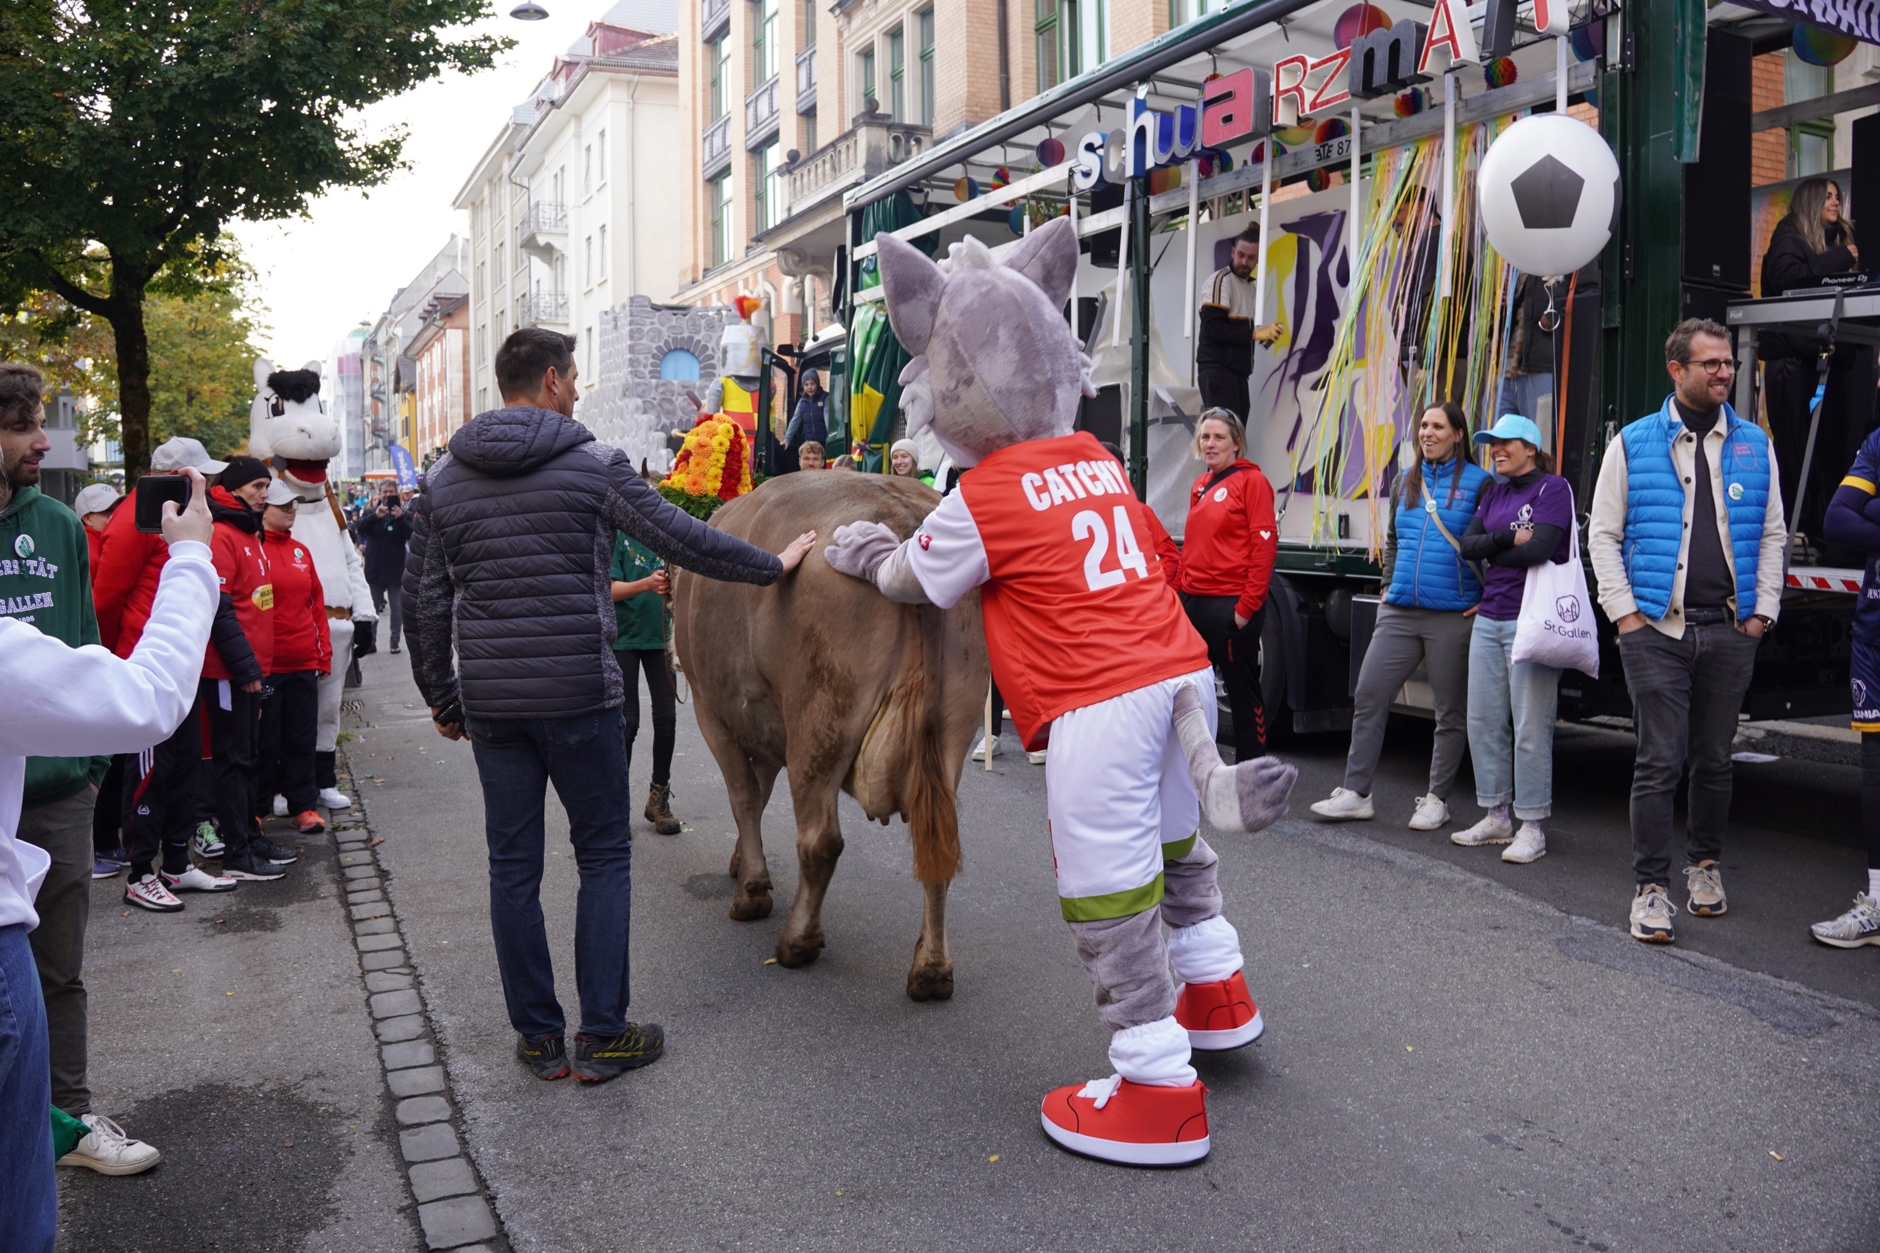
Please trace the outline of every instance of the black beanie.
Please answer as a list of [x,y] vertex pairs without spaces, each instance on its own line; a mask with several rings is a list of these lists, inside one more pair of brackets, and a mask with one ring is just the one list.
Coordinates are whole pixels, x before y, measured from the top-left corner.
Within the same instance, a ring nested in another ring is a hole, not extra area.
[[231,492],[253,481],[272,477],[268,467],[259,459],[243,454],[237,454],[226,458],[226,468],[219,474],[218,485]]

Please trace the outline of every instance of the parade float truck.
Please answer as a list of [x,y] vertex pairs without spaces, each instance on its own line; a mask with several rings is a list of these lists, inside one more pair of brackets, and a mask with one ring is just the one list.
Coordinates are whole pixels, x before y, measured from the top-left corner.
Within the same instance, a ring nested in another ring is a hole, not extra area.
[[[873,237],[885,229],[941,258],[967,233],[999,249],[1055,215],[1074,219],[1084,251],[1075,292],[1066,309],[1096,366],[1079,425],[1120,446],[1136,489],[1179,539],[1194,476],[1196,295],[1248,227],[1263,238],[1257,281],[1263,320],[1284,323],[1278,343],[1256,350],[1247,454],[1275,485],[1281,543],[1263,635],[1262,669],[1270,726],[1301,733],[1342,730],[1376,611],[1390,485],[1411,462],[1414,420],[1432,398],[1456,399],[1478,427],[1492,422],[1509,354],[1518,272],[1488,240],[1477,178],[1491,143],[1521,117],[1555,111],[1587,122],[1606,143],[1590,167],[1568,153],[1533,152],[1511,190],[1530,228],[1598,232],[1591,264],[1548,285],[1559,321],[1541,423],[1585,520],[1604,448],[1622,424],[1656,411],[1669,391],[1661,344],[1680,317],[1705,315],[1732,327],[1744,366],[1755,366],[1755,334],[1777,324],[1811,333],[1832,318],[1841,344],[1880,340],[1880,292],[1754,298],[1754,251],[1786,204],[1787,186],[1751,187],[1752,136],[1880,103],[1880,84],[1752,113],[1751,59],[1771,50],[1880,40],[1871,6],[1824,7],[1785,0],[1563,4],[1264,0],[1205,14],[901,163],[846,195],[847,239],[839,262],[847,320],[844,398],[856,442],[881,443],[895,433],[901,349],[881,306]],[[1860,570],[1821,568],[1804,548],[1795,553],[1780,625],[1762,649],[1744,713],[1762,720],[1846,712],[1849,635]],[[1611,625],[1600,618],[1601,677],[1567,674],[1559,687],[1564,718],[1627,718],[1631,711]],[[1880,116],[1852,124],[1851,217],[1880,214]],[[1739,373],[1738,411],[1761,415],[1755,368]],[[1826,413],[1820,447],[1834,459],[1853,446]],[[1413,679],[1401,706],[1428,709],[1426,689]]]

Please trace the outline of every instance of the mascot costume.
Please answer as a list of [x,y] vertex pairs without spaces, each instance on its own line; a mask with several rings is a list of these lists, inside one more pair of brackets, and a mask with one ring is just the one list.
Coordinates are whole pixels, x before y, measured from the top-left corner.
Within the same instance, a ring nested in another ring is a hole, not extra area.
[[1282,816],[1297,772],[1271,756],[1228,768],[1216,749],[1214,677],[1202,642],[1162,575],[1145,512],[1116,460],[1073,424],[1090,368],[1061,312],[1071,292],[1079,254],[1073,225],[1061,218],[1031,233],[1002,264],[974,237],[953,247],[947,273],[916,249],[884,234],[876,236],[886,305],[896,334],[916,356],[903,378],[927,377],[932,415],[920,414],[953,461],[969,471],[905,544],[878,522],[839,527],[825,558],[841,572],[871,581],[892,601],[950,606],[979,587],[993,672],[1028,750],[1050,746],[1046,773],[1049,831],[1062,913],[1093,984],[1101,1020],[1111,1029],[1111,1077],[1056,1089],[1042,1103],[1043,1130],[1065,1148],[1105,1160],[1154,1166],[1196,1161],[1210,1149],[1204,1089],[1190,1063],[1190,1050],[1236,1048],[1259,1036],[1264,1023],[1245,985],[1237,930],[1222,917],[1216,855],[1198,833],[1201,812],[1221,831],[1255,831]]
[[757,427],[758,392],[761,378],[761,342],[758,329],[748,321],[762,305],[761,299],[739,295],[734,303],[741,320],[725,326],[721,335],[720,364],[724,373],[709,384],[700,411],[701,417],[721,414],[732,418],[747,434],[746,457],[751,460],[757,445],[752,437]]
[[350,799],[337,789],[336,750],[342,695],[356,622],[377,621],[362,562],[327,476],[328,460],[341,452],[340,424],[327,413],[320,399],[320,364],[310,361],[302,370],[276,371],[268,358],[258,358],[253,365],[257,394],[251,406],[249,453],[265,461],[271,459],[279,478],[300,500],[291,534],[310,552],[324,593],[331,632],[333,668],[319,679],[319,720],[316,738],[316,773],[320,803],[332,811],[351,807]]

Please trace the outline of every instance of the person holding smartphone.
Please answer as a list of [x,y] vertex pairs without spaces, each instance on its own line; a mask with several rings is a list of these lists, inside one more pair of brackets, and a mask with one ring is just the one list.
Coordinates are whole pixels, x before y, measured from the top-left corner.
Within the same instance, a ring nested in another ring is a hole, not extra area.
[[376,613],[384,616],[389,602],[389,651],[394,654],[401,652],[402,618],[402,598],[398,593],[413,525],[395,484],[387,483],[379,498],[358,529],[365,546],[365,570]]

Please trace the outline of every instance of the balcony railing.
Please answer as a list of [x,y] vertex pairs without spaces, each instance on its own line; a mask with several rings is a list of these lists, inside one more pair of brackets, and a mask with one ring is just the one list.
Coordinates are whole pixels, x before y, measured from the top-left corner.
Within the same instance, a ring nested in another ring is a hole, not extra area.
[[702,157],[701,168],[703,177],[708,180],[729,166],[731,158],[729,139],[730,114],[726,114],[715,121],[704,130],[702,137]]
[[725,32],[728,27],[730,4],[729,0],[705,0],[702,6],[700,38],[704,41],[709,42]]
[[568,318],[568,295],[563,292],[541,292],[521,298],[518,308],[518,322],[523,325],[538,325],[544,323],[566,323]]
[[523,251],[546,262],[552,262],[553,257],[564,248],[567,225],[567,212],[564,203],[550,201],[532,201],[522,216],[518,231],[518,243]]
[[746,97],[746,132],[745,143],[747,150],[756,151],[778,133],[780,122],[778,76],[774,75]]
[[815,111],[817,100],[816,48],[813,44],[796,55],[796,111],[800,114]]
[[798,212],[845,188],[871,180],[892,167],[918,154],[931,143],[931,128],[890,122],[882,115],[864,115],[858,124],[786,170],[787,215]]

